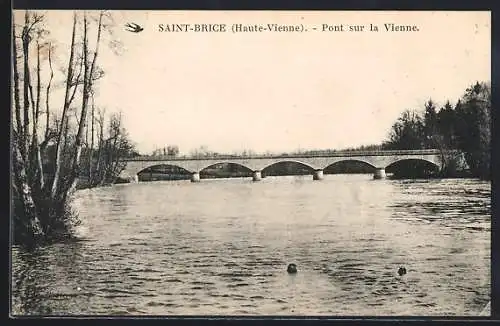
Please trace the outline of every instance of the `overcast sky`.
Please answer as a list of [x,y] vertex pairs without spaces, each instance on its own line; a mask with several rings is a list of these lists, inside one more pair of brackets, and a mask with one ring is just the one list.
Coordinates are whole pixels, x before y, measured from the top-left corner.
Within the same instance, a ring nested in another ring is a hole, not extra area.
[[[130,136],[141,152],[147,153],[160,146],[176,144],[184,154],[203,144],[213,151],[230,152],[250,149],[259,152],[338,148],[378,143],[386,139],[391,126],[403,110],[410,108],[421,109],[429,97],[441,104],[447,99],[455,101],[471,83],[490,79],[490,14],[485,12],[215,12],[122,11],[113,13],[117,26],[114,36],[122,41],[124,50],[119,57],[103,46],[98,62],[107,74],[98,84],[97,104],[113,111],[121,110]],[[174,23],[227,23],[258,24],[303,24],[309,32],[297,33],[171,33],[158,31],[158,25]],[[55,11],[47,15],[53,38],[59,39],[58,56],[63,59],[70,39],[71,12]],[[357,25],[379,24],[379,32],[321,32],[323,23]],[[418,26],[419,32],[385,32],[384,22]],[[123,24],[134,21],[145,28],[138,34],[124,31]]]

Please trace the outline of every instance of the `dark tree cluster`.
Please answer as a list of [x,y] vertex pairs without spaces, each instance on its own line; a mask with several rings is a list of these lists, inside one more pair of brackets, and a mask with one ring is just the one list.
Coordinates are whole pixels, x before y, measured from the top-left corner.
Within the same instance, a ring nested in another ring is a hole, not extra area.
[[389,150],[436,149],[441,150],[444,160],[443,174],[448,175],[453,175],[457,173],[462,155],[465,159],[471,176],[487,179],[491,178],[490,160],[491,122],[491,84],[487,82],[479,82],[466,89],[463,95],[454,106],[448,100],[439,110],[431,98],[425,105],[424,113],[414,110],[406,110],[392,126],[388,141],[383,144],[383,148]]

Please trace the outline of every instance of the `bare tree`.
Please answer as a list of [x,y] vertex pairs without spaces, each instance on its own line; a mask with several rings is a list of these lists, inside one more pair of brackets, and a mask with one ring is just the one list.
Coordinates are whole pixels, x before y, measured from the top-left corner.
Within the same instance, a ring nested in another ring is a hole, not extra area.
[[[44,21],[45,17],[36,12],[25,11],[23,19],[15,15],[12,37],[13,49],[13,90],[15,123],[12,132],[13,185],[15,205],[15,226],[16,237],[20,236],[29,243],[42,237],[46,239],[68,231],[68,221],[71,221],[71,214],[67,214],[68,197],[77,185],[80,168],[81,155],[86,127],[89,100],[95,81],[104,76],[103,71],[97,65],[104,13],[100,12],[96,21],[97,27],[95,49],[91,51],[88,46],[90,23],[86,12],[83,16],[83,21],[79,20],[75,12],[73,16],[69,57],[64,82],[64,99],[61,115],[51,112],[50,103],[54,75],[52,42],[44,40],[45,26]],[[46,59],[50,74],[45,90],[45,110],[42,109],[42,63],[41,52],[46,49],[48,55]],[[46,180],[44,176],[43,158],[48,156],[49,141],[53,159],[53,171],[47,171],[53,176]],[[70,112],[78,114],[76,136],[71,132],[73,123],[70,119]],[[80,107],[73,105],[78,89],[82,90]],[[99,152],[102,150],[103,120],[101,120]],[[77,32],[82,24],[82,43],[77,42]],[[92,131],[90,148],[93,149],[94,125],[92,112]],[[44,111],[46,115],[44,127],[40,117]]]
[[[74,13],[73,18],[72,32],[72,36],[70,48],[70,55],[68,64],[68,68],[66,80],[66,86],[64,102],[60,125],[59,128],[59,133],[57,137],[56,147],[55,170],[54,176],[52,184],[51,193],[52,199],[56,199],[57,194],[58,194],[61,169],[62,149],[63,138],[65,129],[65,125],[67,112],[70,106],[74,96],[71,96],[71,91],[73,83],[74,68],[75,46],[75,40],[77,20],[76,13]],[[75,89],[76,92],[76,85],[74,85]]]
[[101,168],[105,169],[104,176],[101,181],[101,184],[106,184],[113,183],[121,171],[124,167],[124,164],[120,160],[123,156],[127,156],[134,146],[131,145],[125,130],[122,125],[122,113],[112,114],[109,123],[109,138],[105,142],[105,165]]
[[[104,132],[105,114],[105,110],[99,110],[98,114],[99,116],[96,120],[99,126],[98,141],[98,147],[96,165],[95,171],[99,174],[98,178],[100,183],[100,181],[102,177],[101,166],[102,156],[104,144]],[[96,177],[95,177],[90,180],[92,185],[96,183]]]
[[88,24],[87,13],[84,13],[83,24],[83,50],[84,70],[83,89],[81,113],[77,134],[75,142],[74,157],[72,165],[72,169],[71,182],[68,191],[71,192],[75,189],[78,182],[80,167],[80,162],[82,147],[83,135],[83,131],[85,127],[89,99],[93,84],[93,80],[92,77],[94,73],[97,59],[102,29],[102,20],[103,12],[100,12],[97,30],[97,39],[94,53],[91,63],[89,60],[90,53],[88,47]]
[[[37,121],[37,105],[38,99],[35,103],[31,79],[29,49],[36,28],[41,24],[43,17],[35,14],[31,16],[27,10],[24,17],[24,25],[20,36],[23,61],[23,80],[22,91],[23,89],[22,114],[21,111],[21,100],[19,95],[21,86],[19,82],[20,78],[17,53],[18,49],[16,29],[14,24],[13,29],[13,61],[14,95],[17,130],[13,130],[13,152],[14,174],[14,182],[18,197],[17,215],[30,217],[23,219],[17,218],[16,220],[22,227],[23,233],[35,240],[43,235],[44,231],[40,219],[40,214],[35,201],[42,185],[39,180],[43,180],[43,175],[39,178],[35,178],[37,168],[41,172],[41,166],[39,160],[33,158],[38,157],[35,153],[38,149],[36,135],[36,128],[33,128],[33,137],[29,138],[30,126],[30,112],[33,118],[33,124],[36,125]],[[38,73],[39,71],[39,61],[38,63]]]
[[92,176],[93,162],[94,138],[94,133],[95,133],[94,129],[95,115],[95,101],[94,94],[92,91],[91,96],[92,101],[91,108],[91,115],[90,119],[91,129],[91,135],[90,146],[88,149],[88,179],[90,184],[92,184],[93,174]]

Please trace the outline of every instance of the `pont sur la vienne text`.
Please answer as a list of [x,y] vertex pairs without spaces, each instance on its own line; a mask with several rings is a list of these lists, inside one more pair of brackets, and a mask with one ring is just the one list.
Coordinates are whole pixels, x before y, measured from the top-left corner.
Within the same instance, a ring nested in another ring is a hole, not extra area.
[[332,24],[324,23],[315,25],[293,24],[278,24],[274,23],[262,24],[245,24],[237,23],[233,24],[217,23],[195,23],[197,24],[186,23],[176,24],[170,23],[158,24],[157,31],[175,33],[181,32],[222,33],[230,32],[234,33],[291,32],[376,32],[380,31],[391,32],[416,32],[420,29],[415,25],[404,25],[391,23],[377,24],[367,24],[363,25],[355,24]]

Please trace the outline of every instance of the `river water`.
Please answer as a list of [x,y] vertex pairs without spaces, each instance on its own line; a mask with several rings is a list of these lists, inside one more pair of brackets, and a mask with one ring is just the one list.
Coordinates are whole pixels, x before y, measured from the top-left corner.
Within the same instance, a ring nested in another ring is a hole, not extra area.
[[[28,254],[14,247],[12,257],[12,310],[13,314],[158,315],[285,315],[478,315],[490,299],[490,183],[467,179],[423,180],[372,180],[371,175],[326,175],[323,181],[313,181],[311,176],[269,177],[257,183],[247,179],[213,179],[194,184],[188,181],[147,182],[79,191],[74,205],[83,220],[79,229],[80,241],[49,246]],[[290,276],[286,271],[287,263],[297,263],[298,273]],[[403,265],[408,273],[400,277],[397,272]]]

